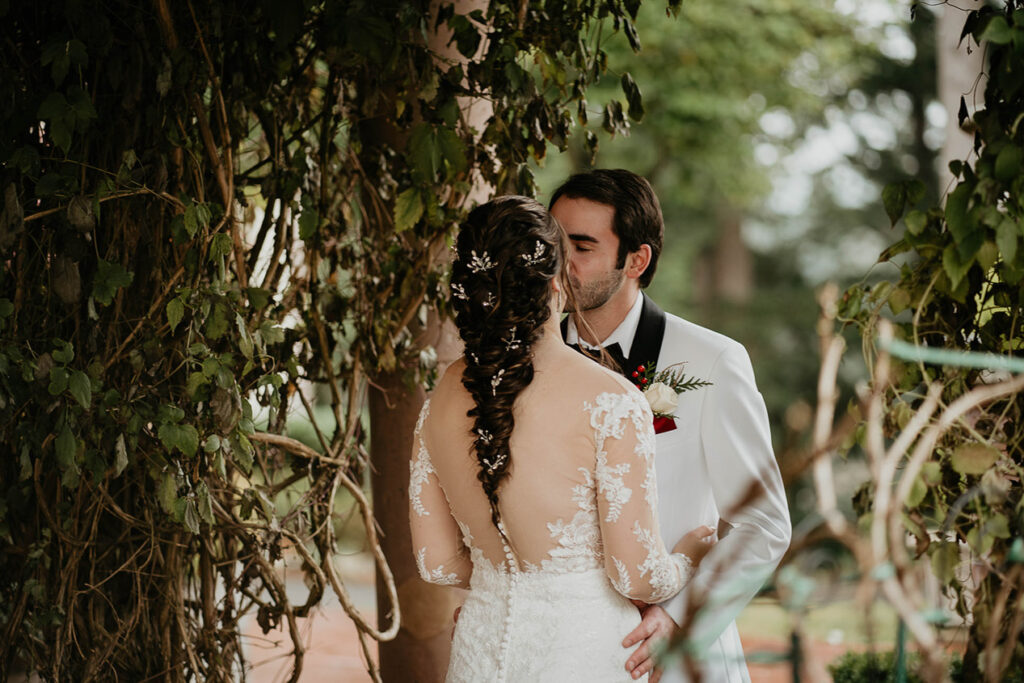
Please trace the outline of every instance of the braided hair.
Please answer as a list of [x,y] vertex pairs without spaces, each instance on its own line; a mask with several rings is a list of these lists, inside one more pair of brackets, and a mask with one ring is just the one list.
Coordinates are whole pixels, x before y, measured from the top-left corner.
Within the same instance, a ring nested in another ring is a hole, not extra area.
[[531,348],[541,334],[541,328],[550,315],[551,279],[563,276],[568,252],[561,227],[536,200],[520,196],[502,196],[475,208],[461,227],[456,244],[456,256],[451,275],[452,304],[457,327],[465,345],[466,365],[461,381],[476,403],[467,415],[473,419],[474,449],[479,470],[477,476],[490,503],[492,523],[504,535],[498,508],[498,488],[508,475],[512,461],[510,440],[514,425],[513,408],[516,397],[531,383],[534,373]]

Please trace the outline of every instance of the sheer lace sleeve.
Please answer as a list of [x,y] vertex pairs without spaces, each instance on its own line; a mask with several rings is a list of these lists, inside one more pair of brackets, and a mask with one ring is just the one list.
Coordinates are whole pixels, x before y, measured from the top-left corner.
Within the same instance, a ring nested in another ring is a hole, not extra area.
[[585,404],[594,431],[597,447],[595,473],[598,509],[606,572],[617,591],[626,597],[651,603],[666,600],[680,591],[694,571],[686,555],[668,553],[660,535],[657,517],[657,496],[654,466],[654,433],[650,408],[641,393],[605,393],[598,396],[594,404]]
[[422,436],[423,425],[429,413],[429,399],[424,405],[418,420],[414,435],[413,451],[410,463],[409,498],[412,545],[418,570],[422,579],[430,583],[468,587],[471,565],[467,551],[462,541],[457,522],[452,515],[447,499],[436,474]]

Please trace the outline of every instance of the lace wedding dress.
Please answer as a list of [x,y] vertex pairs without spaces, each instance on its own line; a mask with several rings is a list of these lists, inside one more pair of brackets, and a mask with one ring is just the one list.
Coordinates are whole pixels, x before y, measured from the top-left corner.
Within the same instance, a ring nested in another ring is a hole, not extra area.
[[409,490],[413,545],[419,573],[426,582],[470,588],[455,629],[447,682],[633,681],[624,668],[629,651],[620,642],[641,620],[629,598],[656,603],[676,594],[693,573],[686,555],[668,554],[657,530],[652,415],[646,401],[637,391],[602,393],[572,411],[518,411],[512,441],[513,469],[499,491],[503,527],[512,546],[505,544],[491,522],[488,505],[471,465],[471,438],[445,433],[444,419],[431,420],[428,400],[417,424]]

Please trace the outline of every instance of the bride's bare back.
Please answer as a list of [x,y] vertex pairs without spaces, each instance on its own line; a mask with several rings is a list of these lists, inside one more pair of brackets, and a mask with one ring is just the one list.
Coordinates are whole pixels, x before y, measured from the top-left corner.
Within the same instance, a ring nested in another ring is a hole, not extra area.
[[[510,472],[499,491],[501,518],[520,570],[574,571],[603,566],[623,596],[650,602],[664,599],[681,586],[657,530],[651,413],[642,395],[624,379],[566,348],[536,369],[533,380],[515,399]],[[475,403],[460,382],[464,361],[450,367],[431,398],[422,420],[412,466],[411,496],[414,549],[425,577],[444,577],[465,586],[471,569],[469,550],[462,537],[472,537],[472,548],[495,568],[509,564],[503,540],[492,522],[490,506],[477,477],[478,466],[473,453],[473,420],[466,415]]]

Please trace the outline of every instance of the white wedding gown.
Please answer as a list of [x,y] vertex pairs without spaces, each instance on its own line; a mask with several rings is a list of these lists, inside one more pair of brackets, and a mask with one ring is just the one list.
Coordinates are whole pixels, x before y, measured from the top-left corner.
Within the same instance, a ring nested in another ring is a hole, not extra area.
[[456,626],[447,682],[633,681],[624,665],[631,651],[620,643],[640,622],[639,610],[628,599],[658,602],[677,594],[692,573],[686,556],[668,554],[658,532],[652,415],[644,397],[621,380],[621,391],[605,392],[585,400],[568,390],[565,405],[552,407],[552,401],[517,401],[512,442],[513,466],[499,493],[502,522],[512,547],[505,545],[491,522],[488,503],[476,478],[471,437],[456,432],[464,431],[466,404],[447,404],[432,417],[428,400],[417,424],[409,488],[413,546],[422,579],[438,584],[463,586],[470,589]]

